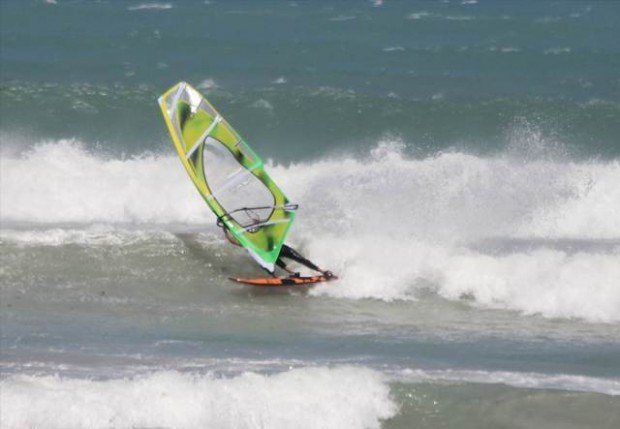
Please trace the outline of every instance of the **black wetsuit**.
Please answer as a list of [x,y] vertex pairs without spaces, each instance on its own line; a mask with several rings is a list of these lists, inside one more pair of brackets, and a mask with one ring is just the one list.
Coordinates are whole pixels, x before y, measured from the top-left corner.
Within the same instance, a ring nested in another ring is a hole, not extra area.
[[287,264],[281,259],[284,258],[290,259],[299,263],[311,269],[316,271],[321,272],[320,268],[304,257],[295,250],[289,246],[283,243],[278,259],[276,261],[276,265],[281,268],[286,270]]
[[[297,262],[311,269],[322,273],[322,270],[312,262],[305,258],[295,250],[289,246],[283,243],[278,259],[276,261],[276,265],[281,268],[287,271],[287,267],[286,263],[281,258],[286,258]],[[236,246],[240,246],[237,240],[232,236],[227,228],[223,227],[224,233],[228,241]],[[275,272],[276,271],[272,272],[264,268],[262,268],[270,274],[275,276]]]

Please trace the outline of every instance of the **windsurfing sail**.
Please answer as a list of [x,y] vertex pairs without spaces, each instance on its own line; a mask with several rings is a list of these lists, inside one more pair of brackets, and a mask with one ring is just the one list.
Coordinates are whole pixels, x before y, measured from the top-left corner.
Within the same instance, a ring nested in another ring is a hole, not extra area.
[[272,272],[295,215],[296,205],[291,203],[265,170],[261,159],[207,100],[196,90],[185,82],[180,82],[164,93],[158,100],[168,129],[179,156],[193,183],[209,207],[235,238],[261,266]]

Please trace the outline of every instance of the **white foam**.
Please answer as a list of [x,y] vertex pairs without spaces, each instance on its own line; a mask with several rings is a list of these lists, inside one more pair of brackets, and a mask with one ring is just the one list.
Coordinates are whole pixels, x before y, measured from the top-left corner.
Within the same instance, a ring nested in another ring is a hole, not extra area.
[[[620,180],[620,161],[575,163],[548,159],[527,144],[525,158],[512,153],[498,158],[484,158],[461,153],[446,153],[423,159],[411,159],[402,154],[402,143],[386,142],[377,146],[366,159],[329,159],[307,164],[296,164],[289,167],[271,167],[270,172],[286,185],[287,192],[303,205],[299,216],[310,217],[302,223],[316,222],[313,226],[315,232],[328,229],[342,228],[339,233],[353,231],[357,234],[376,231],[383,236],[451,240],[476,239],[491,236],[509,236],[557,238],[620,238],[620,209],[620,190],[616,185]],[[329,217],[319,216],[326,211],[330,213]]]
[[431,14],[425,11],[420,11],[422,12],[414,12],[410,13],[407,17],[407,19],[412,20],[417,20],[429,17],[431,16]]
[[[364,161],[347,160],[318,162],[310,169],[293,165],[294,175],[276,168],[273,175],[279,175],[299,201],[312,201],[300,211],[296,234],[300,244],[322,265],[329,264],[341,277],[337,288],[329,284],[315,287],[312,294],[351,298],[414,299],[419,290],[431,288],[439,295],[452,300],[468,299],[484,307],[507,309],[550,317],[574,317],[596,322],[620,322],[620,250],[574,252],[555,248],[552,238],[586,238],[596,240],[620,237],[620,216],[609,216],[620,211],[620,165],[616,162],[597,164],[515,159],[511,156],[494,159],[485,159],[463,154],[443,154],[432,159],[413,160],[403,157],[391,144],[376,148],[371,159]],[[540,238],[530,249],[515,249],[504,256],[469,249],[462,243],[479,241],[488,236]]]
[[515,253],[504,256],[490,255],[455,246],[412,241],[391,240],[378,233],[355,238],[351,236],[315,235],[306,248],[319,264],[327,261],[340,276],[338,287],[328,284],[315,287],[311,294],[360,299],[371,298],[386,300],[413,300],[422,291],[432,290],[440,296],[452,300],[466,299],[470,304],[490,308],[515,310],[529,315],[537,314],[557,318],[580,318],[593,322],[620,322],[620,289],[617,284],[620,277],[620,252],[610,254],[568,253],[546,249]]
[[444,16],[441,16],[441,18],[451,21],[468,21],[476,19],[474,16],[466,15],[448,15]]
[[429,18],[438,20],[459,21],[467,21],[475,19],[475,17],[467,15],[444,15],[431,13],[424,11],[419,12],[415,12],[411,13],[407,16],[407,19],[412,20],[416,20],[425,19]]
[[259,109],[263,109],[269,111],[269,112],[273,112],[274,108],[272,104],[267,100],[261,98],[251,104],[251,107]]
[[553,23],[561,21],[564,18],[560,16],[546,16],[544,17],[535,19],[534,23],[535,22],[540,23]]
[[2,428],[44,427],[54,428],[163,427],[186,428],[261,428],[379,428],[381,420],[395,416],[398,408],[389,396],[389,388],[379,373],[365,368],[341,367],[332,369],[324,368],[304,368],[273,375],[246,373],[233,378],[219,378],[209,375],[163,371],[130,379],[119,379],[103,381],[73,379],[54,376],[11,376],[1,381],[0,398],[0,419]]
[[22,221],[48,223],[65,222],[91,223],[96,222],[184,222],[195,223],[211,221],[209,211],[197,196],[179,161],[173,157],[147,156],[124,160],[99,158],[87,152],[78,142],[67,140],[52,143],[42,143],[19,159],[1,157],[0,162],[2,178],[0,182],[0,213],[3,221]]
[[355,15],[340,15],[333,17],[329,18],[329,21],[336,22],[340,22],[353,20],[357,19]]
[[[473,305],[512,310],[549,317],[578,318],[595,322],[615,322],[620,320],[620,248],[595,244],[620,241],[620,162],[571,161],[561,154],[548,154],[538,146],[539,137],[530,133],[500,156],[487,158],[455,152],[420,159],[404,156],[400,142],[381,142],[367,157],[330,159],[284,166],[270,165],[267,169],[292,200],[302,205],[291,238],[292,243],[321,265],[336,271],[342,277],[335,288],[331,284],[316,287],[311,293],[354,299],[414,300],[421,289],[431,289],[444,298],[456,301],[465,298]],[[176,156],[146,156],[123,160],[102,158],[89,153],[75,140],[40,144],[22,156],[5,148],[1,157],[0,212],[5,231],[1,237],[36,242],[37,238],[7,231],[7,222],[49,224],[72,222],[86,226],[94,223],[175,224],[213,225],[214,218],[192,186]],[[531,241],[531,246],[510,248],[500,254],[475,244],[491,238]],[[592,242],[597,246],[569,249],[555,244],[563,241]],[[49,240],[79,241],[75,233],[55,231]]]
[[172,4],[168,3],[160,3],[154,2],[152,3],[143,3],[126,8],[130,11],[145,10],[165,10],[173,8]]
[[566,318],[579,317],[587,320],[601,322],[620,322],[620,291],[618,287],[620,279],[620,253],[607,255],[580,253],[568,255],[564,252],[548,250],[540,250],[526,253],[518,253],[503,257],[496,257],[465,252],[453,255],[440,263],[435,277],[439,279],[438,294],[449,299],[458,299],[464,296],[474,299],[477,304],[492,308],[506,308],[520,311],[526,314],[541,314],[545,316]]
[[499,50],[503,53],[511,53],[520,52],[520,49],[515,47],[503,47]]
[[381,50],[384,52],[391,52],[404,51],[405,49],[404,47],[400,46],[387,46],[389,47],[385,47]]
[[544,50],[544,54],[547,55],[555,55],[566,54],[571,52],[571,48],[567,47],[559,47],[555,48],[551,48]]
[[219,88],[219,86],[214,79],[210,78],[207,78],[202,81],[198,86],[199,89],[208,90]]

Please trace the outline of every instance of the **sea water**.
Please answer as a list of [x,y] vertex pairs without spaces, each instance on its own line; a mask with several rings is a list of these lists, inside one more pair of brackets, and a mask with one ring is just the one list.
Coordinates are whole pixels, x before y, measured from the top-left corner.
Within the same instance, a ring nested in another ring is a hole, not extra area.
[[[455,1],[432,2],[294,1],[97,2],[61,1],[5,1],[0,4],[0,253],[1,333],[0,426],[10,428],[35,427],[434,428],[614,428],[620,426],[620,44],[620,4],[615,2]],[[262,290],[230,283],[229,275],[262,275],[245,252],[225,242],[214,218],[189,181],[167,135],[155,98],[180,79],[196,85],[265,159],[268,171],[300,209],[289,243],[340,280],[306,289]]]

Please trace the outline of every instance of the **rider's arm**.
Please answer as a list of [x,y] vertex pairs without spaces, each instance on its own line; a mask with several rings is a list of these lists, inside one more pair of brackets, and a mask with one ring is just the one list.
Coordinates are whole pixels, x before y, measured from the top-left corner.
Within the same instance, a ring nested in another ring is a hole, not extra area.
[[233,237],[229,230],[226,228],[224,228],[224,233],[227,240],[232,244],[236,246],[240,246],[240,244],[237,239]]

